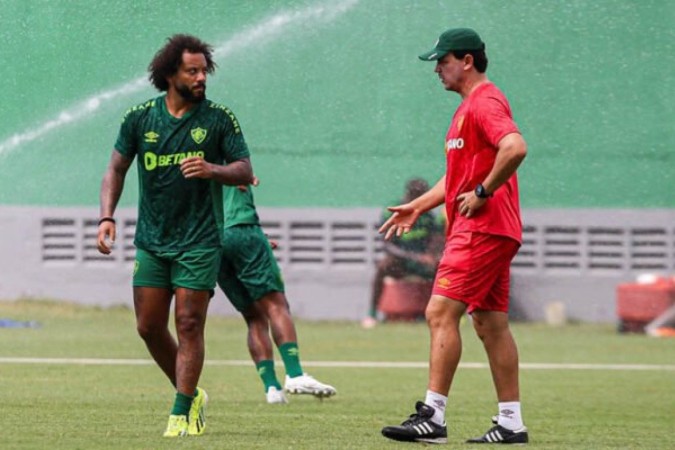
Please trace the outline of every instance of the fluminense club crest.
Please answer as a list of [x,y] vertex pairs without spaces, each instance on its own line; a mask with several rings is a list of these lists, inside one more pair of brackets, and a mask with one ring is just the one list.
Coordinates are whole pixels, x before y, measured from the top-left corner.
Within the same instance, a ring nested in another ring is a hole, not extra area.
[[193,140],[194,140],[196,144],[201,144],[204,140],[207,134],[207,130],[199,127],[198,128],[192,129],[191,132],[191,136]]

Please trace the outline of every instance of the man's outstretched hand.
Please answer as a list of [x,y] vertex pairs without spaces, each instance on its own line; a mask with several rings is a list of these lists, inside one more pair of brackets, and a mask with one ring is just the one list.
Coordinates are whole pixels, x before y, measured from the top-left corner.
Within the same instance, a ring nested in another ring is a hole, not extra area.
[[386,208],[393,213],[378,230],[379,233],[385,233],[384,239],[388,240],[395,235],[399,237],[404,233],[408,233],[416,222],[420,215],[420,211],[416,209],[410,203]]

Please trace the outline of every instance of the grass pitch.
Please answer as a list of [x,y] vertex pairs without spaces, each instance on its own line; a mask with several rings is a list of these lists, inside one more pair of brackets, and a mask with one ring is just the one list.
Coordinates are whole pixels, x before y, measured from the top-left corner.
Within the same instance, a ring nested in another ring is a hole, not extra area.
[[[427,376],[428,330],[424,324],[389,324],[365,331],[353,322],[297,322],[304,370],[339,389],[336,397],[323,401],[305,397],[291,397],[288,405],[266,405],[262,386],[247,353],[244,322],[238,318],[209,317],[207,325],[207,361],[200,384],[210,393],[207,431],[203,436],[170,441],[161,437],[173,399],[173,389],[151,360],[141,340],[135,334],[133,312],[125,308],[101,309],[46,302],[25,301],[0,304],[0,318],[39,321],[40,328],[0,328],[1,449],[228,449],[354,449],[411,448],[417,444],[392,443],[379,435],[382,426],[400,423],[412,412],[415,401],[424,397]],[[552,328],[539,324],[514,324],[513,329],[520,349],[523,413],[530,432],[530,448],[553,449],[675,449],[675,340],[617,334],[613,326],[580,325]],[[497,408],[483,350],[468,323],[463,326],[464,352],[448,405],[448,448],[472,448],[462,442],[489,429],[491,416]],[[283,365],[277,364],[278,376],[283,377]]]

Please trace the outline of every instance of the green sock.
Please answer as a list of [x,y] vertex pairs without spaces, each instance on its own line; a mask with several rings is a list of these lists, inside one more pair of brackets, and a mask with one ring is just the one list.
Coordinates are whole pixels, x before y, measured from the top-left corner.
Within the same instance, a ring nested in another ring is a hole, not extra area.
[[259,376],[264,384],[265,392],[268,391],[270,387],[274,387],[281,391],[281,386],[276,376],[273,360],[263,360],[255,364]]
[[298,345],[294,342],[288,342],[279,346],[279,351],[283,360],[287,375],[292,378],[303,375],[303,370],[300,363]]
[[188,416],[190,409],[192,403],[193,397],[177,392],[174,404],[170,415],[183,415]]

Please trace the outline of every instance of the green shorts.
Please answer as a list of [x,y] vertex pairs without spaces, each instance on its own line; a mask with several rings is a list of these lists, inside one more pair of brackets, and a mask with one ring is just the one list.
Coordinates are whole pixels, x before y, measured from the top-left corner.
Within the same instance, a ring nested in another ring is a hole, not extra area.
[[153,252],[137,248],[133,277],[133,287],[155,287],[173,289],[180,287],[196,290],[214,290],[216,283],[219,262],[222,252],[220,247],[213,247],[187,251]]
[[281,272],[267,238],[258,225],[240,225],[224,229],[224,244],[218,280],[218,284],[232,304],[240,312],[244,312],[249,306],[270,292],[284,292],[284,285]]

